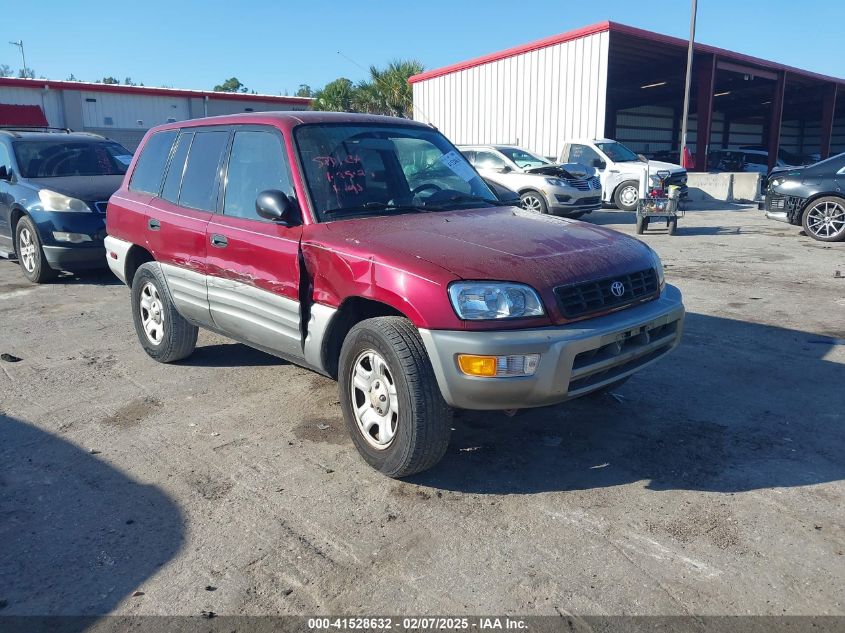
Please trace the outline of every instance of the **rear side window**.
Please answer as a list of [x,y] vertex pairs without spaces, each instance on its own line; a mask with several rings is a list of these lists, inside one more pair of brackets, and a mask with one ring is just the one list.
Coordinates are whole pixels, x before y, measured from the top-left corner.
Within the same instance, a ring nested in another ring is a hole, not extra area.
[[179,201],[180,205],[200,210],[211,211],[216,210],[217,192],[217,176],[223,154],[228,142],[229,131],[206,131],[195,133],[190,149],[183,177]]
[[160,190],[168,157],[174,141],[177,135],[177,131],[165,131],[153,134],[144,146],[138,159],[129,184],[130,190],[158,195]]
[[194,134],[189,132],[187,133],[183,132],[180,136],[173,154],[164,183],[160,197],[174,203],[178,202],[180,190],[186,159]]
[[287,167],[287,161],[280,137],[274,133],[259,131],[240,131],[235,133],[229,161],[223,213],[227,215],[252,219],[260,219],[255,208],[256,199],[259,193],[265,190],[278,190],[290,196],[293,192]]

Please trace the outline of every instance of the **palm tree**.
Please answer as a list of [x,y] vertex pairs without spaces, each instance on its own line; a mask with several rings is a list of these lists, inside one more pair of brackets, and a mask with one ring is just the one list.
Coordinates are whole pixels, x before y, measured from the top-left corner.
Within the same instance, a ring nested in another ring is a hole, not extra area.
[[424,68],[422,64],[415,60],[393,60],[385,69],[379,69],[374,66],[370,66],[371,83],[376,86],[385,106],[384,113],[407,118],[411,118],[413,114],[413,92],[408,80],[412,75],[421,73]]
[[353,97],[355,93],[355,88],[351,80],[344,78],[338,78],[325,86],[314,94],[314,100],[311,105],[312,109],[318,110],[348,112],[354,111],[353,104]]

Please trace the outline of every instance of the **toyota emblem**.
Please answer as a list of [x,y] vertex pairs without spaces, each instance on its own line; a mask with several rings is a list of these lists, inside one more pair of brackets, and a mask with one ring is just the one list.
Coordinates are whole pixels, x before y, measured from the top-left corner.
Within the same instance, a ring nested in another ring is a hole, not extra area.
[[620,281],[615,281],[611,284],[610,289],[613,295],[618,298],[623,296],[625,293],[625,288],[624,284]]

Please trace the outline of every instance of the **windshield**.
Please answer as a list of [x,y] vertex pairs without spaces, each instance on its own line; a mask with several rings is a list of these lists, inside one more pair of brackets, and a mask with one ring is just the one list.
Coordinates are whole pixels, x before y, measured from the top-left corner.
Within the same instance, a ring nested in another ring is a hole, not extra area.
[[615,141],[610,142],[597,142],[596,146],[610,158],[614,162],[625,162],[638,161],[640,160],[637,154],[627,147],[620,143]]
[[21,175],[27,178],[38,178],[85,176],[125,175],[133,154],[118,143],[90,141],[69,141],[39,140],[37,141],[19,141],[14,143],[14,149]]
[[498,203],[496,196],[461,154],[437,131],[423,127],[392,125],[315,124],[299,126],[294,133],[310,195],[319,220],[333,220],[352,215],[378,215],[433,210],[472,208]]
[[551,164],[548,160],[522,149],[510,147],[497,147],[496,149],[506,156],[520,168],[523,169],[541,166]]

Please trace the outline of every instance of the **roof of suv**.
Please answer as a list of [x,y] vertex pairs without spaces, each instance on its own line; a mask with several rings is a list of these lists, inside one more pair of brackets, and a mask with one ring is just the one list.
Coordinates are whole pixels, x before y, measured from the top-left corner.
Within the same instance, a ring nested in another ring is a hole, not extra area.
[[26,130],[18,128],[12,128],[6,129],[0,128],[0,133],[3,133],[14,138],[22,138],[30,140],[54,140],[59,142],[69,140],[108,140],[107,138],[97,134],[82,132],[64,132],[56,131]]
[[156,126],[155,130],[176,129],[209,125],[250,124],[268,124],[290,129],[301,124],[336,123],[367,124],[393,124],[431,128],[430,125],[409,119],[379,115],[339,112],[307,111],[269,111],[265,112],[243,113],[187,120]]

